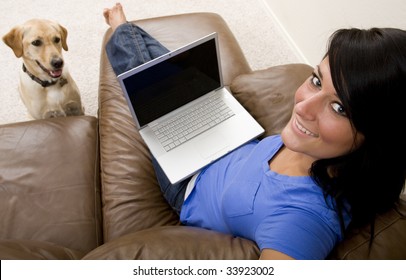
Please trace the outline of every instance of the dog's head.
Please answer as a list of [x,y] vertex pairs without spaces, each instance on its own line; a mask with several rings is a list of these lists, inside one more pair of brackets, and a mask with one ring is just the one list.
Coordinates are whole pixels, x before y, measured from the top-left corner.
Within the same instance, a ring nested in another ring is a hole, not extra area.
[[22,57],[26,66],[34,75],[38,75],[39,77],[47,75],[53,78],[57,78],[61,76],[64,63],[62,53],[62,49],[68,52],[67,39],[67,29],[53,21],[41,19],[31,19],[23,24],[12,28],[7,34],[3,36],[3,40],[13,51],[16,57]]

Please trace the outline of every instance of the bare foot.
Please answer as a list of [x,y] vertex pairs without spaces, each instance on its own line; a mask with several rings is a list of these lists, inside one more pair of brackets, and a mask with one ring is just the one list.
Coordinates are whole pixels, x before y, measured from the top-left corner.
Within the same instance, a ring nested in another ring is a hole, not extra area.
[[115,3],[117,4],[110,9],[104,9],[103,14],[104,17],[107,24],[111,27],[113,31],[120,25],[127,22],[122,6],[120,3]]

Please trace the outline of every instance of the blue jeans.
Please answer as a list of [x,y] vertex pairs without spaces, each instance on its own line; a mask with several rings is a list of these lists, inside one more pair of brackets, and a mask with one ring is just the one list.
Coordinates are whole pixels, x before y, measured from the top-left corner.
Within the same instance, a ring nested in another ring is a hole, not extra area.
[[[139,27],[131,23],[126,23],[119,26],[112,35],[106,46],[106,52],[111,65],[116,75],[120,74],[168,52],[170,51],[145,31]],[[187,185],[191,178],[189,178],[175,184],[171,184],[169,180],[153,156],[152,161],[159,185],[165,198],[178,215],[179,214],[182,206]]]
[[145,63],[170,51],[145,31],[139,27],[131,23],[126,23],[119,26],[112,35],[109,41],[106,45],[106,52],[115,74],[118,75],[135,67]]

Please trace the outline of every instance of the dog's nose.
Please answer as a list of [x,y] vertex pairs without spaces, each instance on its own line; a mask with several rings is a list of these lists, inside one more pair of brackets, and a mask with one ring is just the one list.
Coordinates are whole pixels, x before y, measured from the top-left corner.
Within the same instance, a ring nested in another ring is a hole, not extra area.
[[59,58],[54,58],[53,60],[52,58],[51,64],[55,69],[59,69],[63,67],[64,62],[63,59]]

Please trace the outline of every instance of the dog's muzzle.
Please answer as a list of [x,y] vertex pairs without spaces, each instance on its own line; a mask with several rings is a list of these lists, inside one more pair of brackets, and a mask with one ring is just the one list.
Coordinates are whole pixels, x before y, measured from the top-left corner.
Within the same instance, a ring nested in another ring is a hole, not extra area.
[[60,58],[56,58],[58,59],[52,59],[51,64],[54,69],[55,70],[50,70],[43,66],[40,62],[36,60],[36,62],[40,68],[50,76],[50,77],[55,78],[59,78],[62,74],[63,67],[64,61]]

